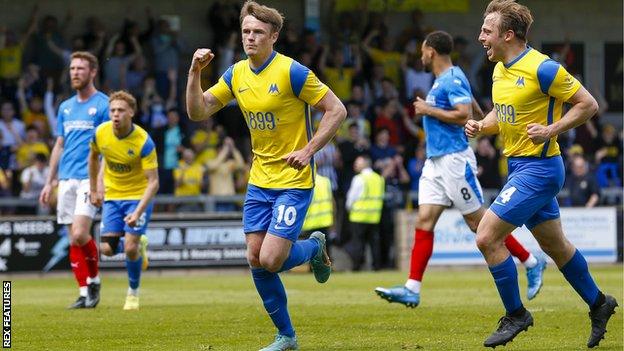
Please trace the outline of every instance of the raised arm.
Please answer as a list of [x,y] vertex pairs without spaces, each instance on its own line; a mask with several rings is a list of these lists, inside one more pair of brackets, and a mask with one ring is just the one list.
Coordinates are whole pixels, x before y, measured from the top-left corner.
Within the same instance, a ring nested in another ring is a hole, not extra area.
[[186,96],[186,102],[189,118],[194,121],[199,121],[207,119],[222,108],[223,104],[209,91],[203,92],[201,85],[201,72],[213,59],[214,55],[210,49],[197,49],[193,56],[187,83]]
[[323,112],[323,116],[320,122],[318,129],[313,137],[303,149],[292,152],[284,157],[288,165],[298,170],[300,170],[307,166],[313,155],[330,141],[346,117],[346,109],[342,103],[332,91],[328,90],[324,97],[313,107]]

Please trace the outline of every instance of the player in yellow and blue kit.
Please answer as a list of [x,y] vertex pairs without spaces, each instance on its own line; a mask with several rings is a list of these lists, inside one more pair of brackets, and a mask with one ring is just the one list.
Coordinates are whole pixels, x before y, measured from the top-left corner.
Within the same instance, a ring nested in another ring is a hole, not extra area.
[[[564,235],[559,217],[559,209],[556,197],[564,183],[565,170],[556,139],[558,135],[587,121],[597,110],[597,103],[584,87],[559,64],[527,45],[526,36],[533,19],[530,10],[512,0],[495,0],[490,2],[485,12],[479,40],[483,45],[490,61],[498,62],[493,73],[492,99],[495,107],[482,121],[469,120],[464,129],[469,136],[500,134],[504,144],[503,154],[508,158],[509,173],[508,181],[480,222],[477,231],[477,244],[486,259],[507,313],[500,321],[499,327],[483,344],[487,347],[503,346],[522,331],[533,325],[533,317],[523,306],[519,293],[516,267],[503,243],[507,234],[517,227],[526,225],[538,242],[543,251],[553,259],[567,280],[590,308],[591,332],[587,345],[594,348],[604,336],[607,323],[617,305],[616,299],[600,291],[589,272],[587,263],[582,255]],[[563,115],[563,102],[573,105],[569,111]]]
[[[215,57],[210,49],[198,49],[193,56],[187,86],[186,99],[189,116],[193,121],[207,119],[231,100],[236,98],[251,134],[253,160],[243,214],[243,221],[247,245],[247,255],[255,285],[267,311],[278,331],[275,341],[264,350],[287,350],[299,348],[287,309],[286,294],[278,273],[310,261],[316,280],[322,283],[328,280],[331,270],[325,247],[325,235],[319,232],[312,233],[310,239],[297,241],[312,195],[314,172],[313,155],[331,139],[346,116],[346,110],[335,94],[319,81],[312,71],[290,58],[275,52],[273,48],[283,23],[283,16],[276,10],[248,0],[243,7],[240,14],[243,47],[248,58],[231,66],[213,87],[204,92],[200,84],[200,72]],[[313,136],[310,116],[310,105],[324,113],[317,131]]]
[[[139,306],[138,292],[142,267],[147,262],[146,249],[147,242],[143,240],[153,207],[152,200],[158,189],[159,183],[157,170],[158,166],[154,143],[146,131],[131,122],[137,107],[136,100],[128,93],[121,91],[110,94],[110,121],[99,126],[91,143],[91,150],[89,156],[89,175],[91,191],[90,195],[92,204],[103,207],[101,230],[102,243],[101,250],[104,255],[114,255],[121,236],[125,235],[124,247],[129,283],[129,289],[123,310],[137,310]],[[99,166],[100,154],[104,164],[103,174],[104,194],[98,191],[98,182],[102,182]]]

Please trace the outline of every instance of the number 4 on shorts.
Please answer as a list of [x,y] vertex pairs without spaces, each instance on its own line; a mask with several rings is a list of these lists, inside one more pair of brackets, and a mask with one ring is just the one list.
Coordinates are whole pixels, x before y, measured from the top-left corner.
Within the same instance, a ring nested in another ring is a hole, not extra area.
[[508,203],[511,198],[512,194],[517,190],[515,187],[511,187],[505,190],[506,191],[501,192],[499,196],[503,204]]

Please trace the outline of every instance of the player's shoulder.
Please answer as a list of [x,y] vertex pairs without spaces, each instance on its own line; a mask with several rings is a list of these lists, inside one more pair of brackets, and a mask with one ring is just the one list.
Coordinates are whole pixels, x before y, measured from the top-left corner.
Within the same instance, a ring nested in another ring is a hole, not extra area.
[[104,93],[100,91],[97,91],[93,97],[95,102],[99,104],[104,104],[108,106],[109,104],[109,97]]
[[100,124],[96,127],[95,132],[95,137],[99,140],[103,138],[104,138],[108,137],[106,136],[112,133],[112,123],[111,121],[107,121],[105,122]]

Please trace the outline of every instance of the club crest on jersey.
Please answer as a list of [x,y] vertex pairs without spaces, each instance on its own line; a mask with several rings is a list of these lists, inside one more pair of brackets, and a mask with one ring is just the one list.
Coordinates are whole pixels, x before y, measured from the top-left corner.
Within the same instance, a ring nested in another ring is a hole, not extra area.
[[90,116],[94,116],[96,114],[97,110],[95,107],[92,107],[88,109],[88,115]]
[[518,78],[516,82],[516,86],[520,88],[524,87],[525,85],[525,78],[522,76],[518,77]]
[[130,156],[134,156],[135,154],[133,150],[131,149],[130,148],[127,152],[128,155]]
[[277,95],[279,94],[279,90],[277,85],[276,83],[272,83],[269,88],[268,93],[272,95]]

